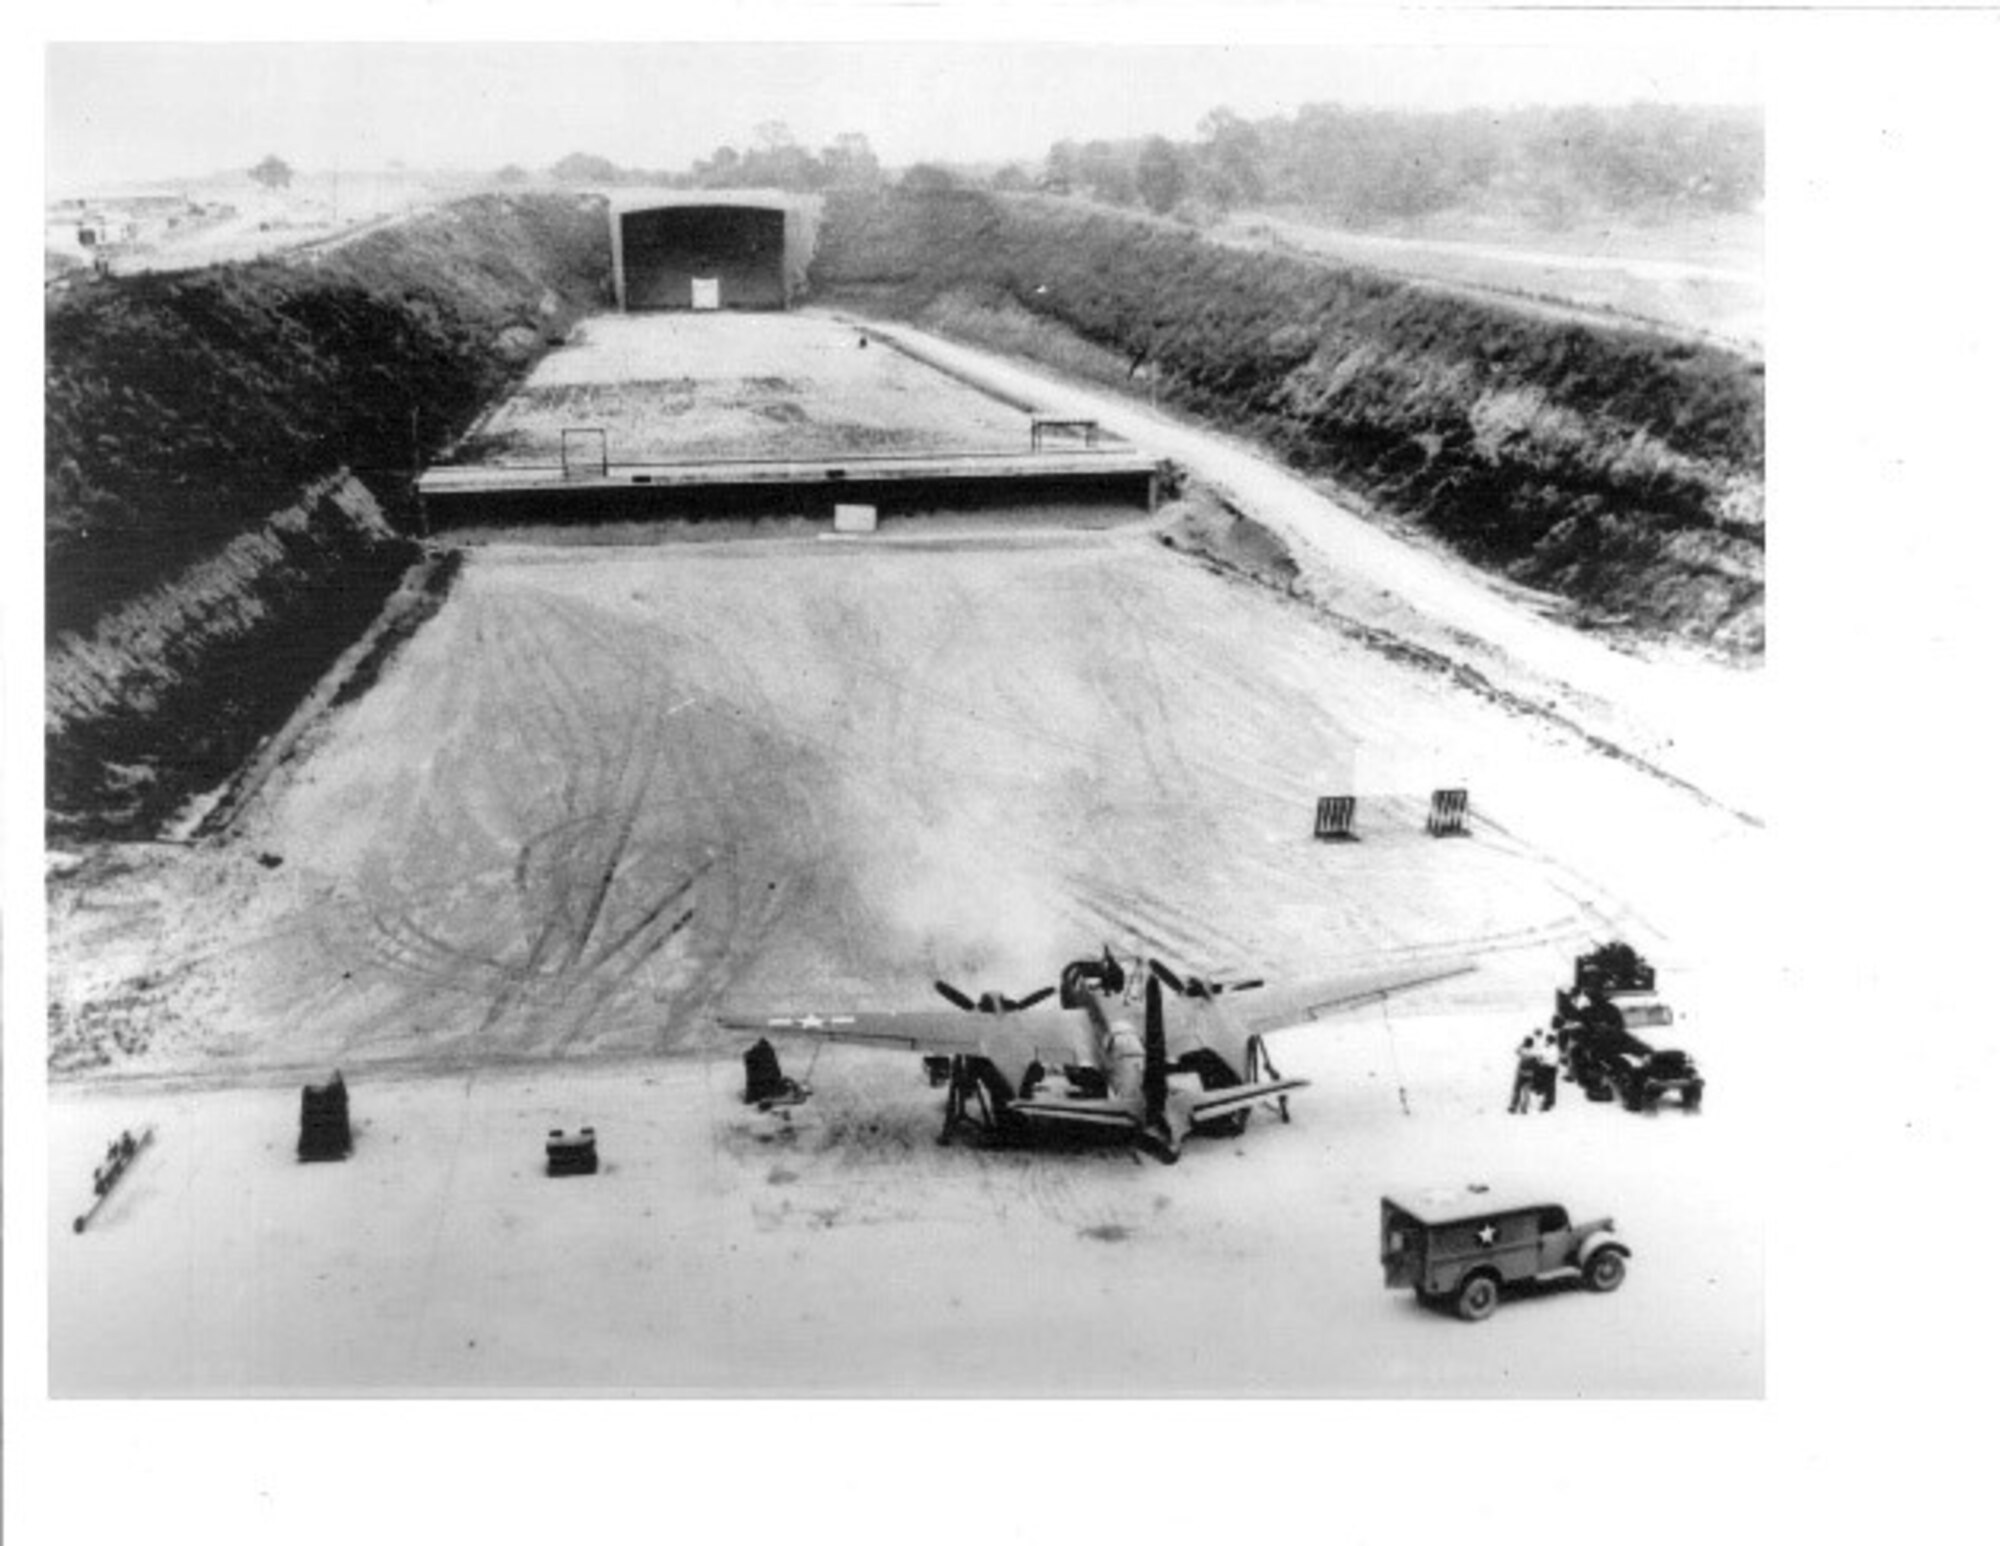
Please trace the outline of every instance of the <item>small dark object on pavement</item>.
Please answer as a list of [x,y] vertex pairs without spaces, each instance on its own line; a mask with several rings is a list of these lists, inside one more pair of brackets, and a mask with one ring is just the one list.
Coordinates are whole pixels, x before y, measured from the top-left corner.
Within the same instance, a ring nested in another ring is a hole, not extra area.
[[746,1080],[744,1100],[766,1112],[776,1107],[801,1104],[810,1094],[809,1087],[783,1074],[777,1055],[767,1039],[761,1039],[744,1054]]
[[347,1092],[342,1075],[337,1070],[325,1086],[306,1086],[302,1089],[297,1157],[302,1162],[346,1160],[353,1148]]
[[743,1056],[745,1071],[744,1103],[754,1104],[783,1093],[784,1080],[778,1055],[768,1039],[760,1038]]
[[154,1129],[147,1125],[136,1137],[128,1128],[108,1145],[104,1162],[97,1167],[93,1176],[94,1198],[88,1210],[73,1220],[73,1232],[82,1233],[143,1149],[153,1141]]
[[562,1130],[551,1130],[545,1147],[548,1176],[561,1176],[595,1174],[599,1168],[594,1127],[584,1126],[575,1136],[566,1136]]

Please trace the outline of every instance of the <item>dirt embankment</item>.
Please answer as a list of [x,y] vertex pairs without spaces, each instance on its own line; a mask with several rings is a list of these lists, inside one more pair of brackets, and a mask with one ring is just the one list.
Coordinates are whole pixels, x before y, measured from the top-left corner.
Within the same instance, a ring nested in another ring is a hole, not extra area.
[[551,196],[473,199],[430,212],[319,256],[93,283],[50,299],[45,363],[49,816],[51,833],[137,836],[152,833],[183,799],[227,775],[362,631],[415,556],[412,472],[608,294],[608,253],[600,201]]
[[1161,510],[1157,537],[1169,549],[1186,552],[1203,561],[1286,594],[1293,594],[1301,570],[1281,538],[1208,489],[1198,485],[1183,487],[1175,499]]
[[1541,319],[1338,265],[1222,248],[1177,225],[1051,199],[957,192],[830,196],[813,280],[820,296],[904,318],[1128,389],[1145,388],[1213,423],[1255,436],[1300,469],[1332,478],[1368,509],[1419,525],[1491,570],[1573,599],[1589,624],[1621,623],[1754,657],[1763,646],[1763,367],[1719,349]]
[[381,604],[419,549],[395,533],[365,485],[344,472],[313,487],[294,505],[153,589],[103,614],[89,632],[62,634],[48,653],[45,703],[52,836],[154,832],[188,795],[224,780],[259,737],[270,732]]

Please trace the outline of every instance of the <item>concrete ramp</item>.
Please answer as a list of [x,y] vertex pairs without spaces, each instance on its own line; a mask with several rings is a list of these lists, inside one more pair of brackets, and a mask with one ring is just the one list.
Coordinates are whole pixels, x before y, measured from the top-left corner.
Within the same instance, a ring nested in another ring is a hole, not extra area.
[[[595,317],[420,478],[418,487],[432,531],[467,525],[759,515],[834,519],[836,505],[874,505],[883,515],[1057,505],[1146,513],[1153,505],[1157,464],[1115,435],[1067,422],[1057,435],[1031,405],[991,395],[911,357],[868,330],[822,316],[735,313]],[[682,287],[700,287],[700,277],[678,276]]]

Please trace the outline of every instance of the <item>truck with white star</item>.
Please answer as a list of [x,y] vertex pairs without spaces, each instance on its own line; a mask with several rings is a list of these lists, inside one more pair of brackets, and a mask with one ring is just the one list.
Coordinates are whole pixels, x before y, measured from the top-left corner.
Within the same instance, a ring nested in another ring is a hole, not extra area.
[[1537,1199],[1499,1194],[1483,1184],[1419,1193],[1406,1202],[1384,1196],[1381,1201],[1381,1261],[1389,1289],[1411,1288],[1425,1307],[1452,1309],[1462,1320],[1484,1320],[1498,1308],[1505,1290],[1516,1285],[1577,1279],[1595,1292],[1612,1292],[1622,1284],[1631,1253],[1607,1215],[1576,1222],[1563,1205]]

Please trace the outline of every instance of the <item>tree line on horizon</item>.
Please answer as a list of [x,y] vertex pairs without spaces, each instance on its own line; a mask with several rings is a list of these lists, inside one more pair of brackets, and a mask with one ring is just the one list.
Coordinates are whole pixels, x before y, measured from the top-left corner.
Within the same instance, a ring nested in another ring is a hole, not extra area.
[[[1039,163],[963,164],[925,160],[894,174],[884,167],[865,135],[849,131],[815,152],[776,119],[759,125],[749,146],[722,145],[679,171],[627,169],[598,154],[572,153],[547,170],[559,182],[707,189],[759,187],[804,192],[901,186],[915,192],[961,188],[1064,194],[1201,222],[1240,208],[1300,207],[1359,226],[1410,220],[1447,211],[1501,210],[1559,228],[1593,213],[1648,215],[1726,214],[1753,210],[1763,198],[1763,126],[1757,108],[1641,104],[1413,112],[1310,103],[1293,113],[1253,121],[1224,106],[1203,115],[1190,141],[1155,135],[1123,140],[1057,140]],[[501,183],[526,183],[531,174],[515,165],[499,173]]]
[[1505,209],[1560,227],[1587,213],[1733,213],[1753,209],[1763,196],[1763,123],[1757,110],[1648,104],[1435,112],[1343,108],[1335,104],[1311,104],[1292,114],[1254,122],[1223,106],[1203,115],[1194,140],[1060,141],[1047,154],[1041,185],[1162,214],[1279,206],[1305,207],[1359,226],[1406,220],[1450,210]]

